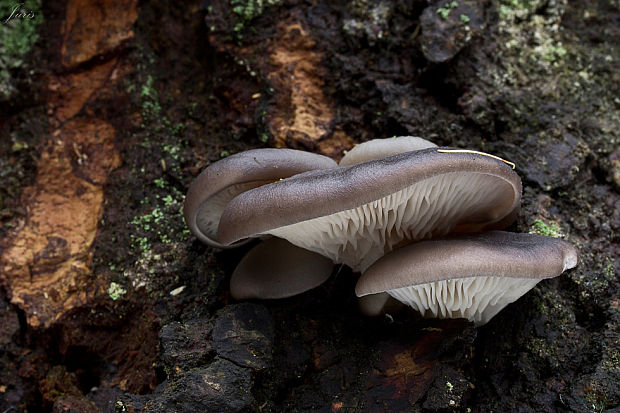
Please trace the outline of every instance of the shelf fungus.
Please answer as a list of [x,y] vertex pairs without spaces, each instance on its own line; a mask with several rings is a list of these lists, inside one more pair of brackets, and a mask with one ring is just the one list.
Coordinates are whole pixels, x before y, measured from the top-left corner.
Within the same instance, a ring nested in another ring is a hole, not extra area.
[[481,230],[502,228],[515,217],[520,202],[521,183],[517,174],[505,163],[493,158],[475,153],[441,153],[434,147],[397,154],[337,168],[311,171],[243,192],[230,201],[222,214],[217,238],[226,245],[245,238],[268,234],[286,239],[293,244],[328,257],[334,262],[348,265],[355,271],[363,271],[375,261],[396,247],[454,232],[476,232]]
[[[216,248],[232,248],[240,246],[251,240],[251,237],[231,244],[221,244],[217,236],[217,231],[222,213],[232,199],[245,191],[314,169],[338,167],[336,162],[325,156],[297,150],[271,148],[251,150],[233,155],[214,163],[201,172],[189,188],[184,205],[184,216],[189,229],[203,242]],[[268,239],[250,250],[236,268],[231,278],[231,295],[237,299],[262,298],[282,298],[297,294],[320,285],[331,275],[333,265],[331,261],[317,254],[297,247],[283,240],[275,239]]]
[[332,272],[333,264],[331,260],[313,252],[295,246],[282,239],[273,237],[261,243],[248,252],[242,259],[235,269],[231,277],[230,284],[231,296],[236,299],[274,299],[285,298],[305,292],[320,285],[328,279]]
[[233,155],[214,163],[201,172],[189,188],[184,205],[184,217],[189,228],[201,241],[209,245],[220,248],[229,248],[239,246],[243,241],[230,245],[226,245],[219,242],[217,236],[217,230],[222,212],[230,201],[236,196],[245,191],[306,171],[322,168],[332,168],[338,166],[333,160],[322,155],[288,149],[274,149],[268,148],[251,150]]
[[[410,306],[425,316],[445,318],[465,318],[479,325],[484,324],[507,305],[515,301],[544,279],[555,277],[577,264],[577,251],[570,243],[559,239],[532,234],[523,234],[498,231],[484,232],[423,241],[397,249],[378,260],[361,276],[356,286],[356,294],[361,297],[387,292],[391,297]],[[381,313],[381,303],[374,307],[375,313]]]
[[[190,189],[185,209],[187,224],[201,240],[218,247],[236,246],[250,238],[276,236],[268,243],[257,246],[240,263],[231,280],[231,291],[235,298],[279,298],[296,294],[319,285],[330,275],[333,263],[345,264],[362,274],[356,289],[363,313],[377,314],[398,300],[426,315],[440,317],[464,317],[482,325],[505,305],[515,300],[542,279],[556,276],[576,263],[576,251],[567,242],[532,235],[497,232],[511,224],[517,216],[521,198],[521,181],[510,162],[482,152],[442,147],[420,138],[400,137],[371,141],[357,146],[344,156],[339,165],[327,159],[307,157],[298,164],[293,150],[263,150],[270,162],[257,162],[263,165],[287,159],[277,175],[255,166],[255,159],[248,151],[225,164],[215,163],[202,173]],[[504,268],[494,273],[488,270],[499,266]]]

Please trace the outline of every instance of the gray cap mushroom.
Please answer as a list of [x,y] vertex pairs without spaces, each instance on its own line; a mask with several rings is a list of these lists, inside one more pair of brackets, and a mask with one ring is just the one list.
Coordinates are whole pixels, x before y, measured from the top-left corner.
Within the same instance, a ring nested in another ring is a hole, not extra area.
[[357,145],[346,153],[340,161],[338,165],[343,166],[352,165],[374,159],[382,158],[396,154],[436,147],[437,145],[429,141],[419,137],[407,136],[403,136],[386,139],[375,139]]
[[363,271],[376,260],[396,247],[416,241],[455,232],[479,231],[500,224],[507,225],[506,219],[512,217],[519,206],[521,194],[521,182],[517,174],[504,162],[493,157],[478,153],[452,153],[443,148],[428,148],[332,169],[311,171],[244,192],[230,201],[221,216],[217,237],[222,244],[230,244],[247,237],[269,234],[283,238],[298,246],[331,258],[334,262],[347,264],[355,271]]
[[[360,297],[387,292],[391,296],[415,309],[423,315],[444,318],[462,317],[481,325],[486,323],[505,306],[515,301],[543,279],[555,277],[577,264],[577,249],[566,241],[534,234],[522,234],[497,231],[489,231],[483,233],[463,235],[423,241],[397,249],[378,260],[363,273],[356,286],[356,295]],[[380,308],[376,306],[370,309],[379,312]]]
[[217,230],[222,212],[231,200],[242,192],[303,172],[315,169],[322,169],[338,167],[335,161],[325,156],[307,152],[289,149],[274,149],[269,148],[251,150],[235,154],[210,165],[195,179],[188,191],[184,206],[184,217],[189,228],[201,241],[209,245],[220,248],[228,248],[238,246],[240,242],[232,244],[219,242],[217,235]]
[[299,294],[318,286],[328,279],[331,274],[333,266],[331,260],[316,253],[297,247],[282,239],[274,237],[259,244],[245,255],[235,269],[230,280],[230,289],[232,297],[236,299],[273,299],[284,298]]

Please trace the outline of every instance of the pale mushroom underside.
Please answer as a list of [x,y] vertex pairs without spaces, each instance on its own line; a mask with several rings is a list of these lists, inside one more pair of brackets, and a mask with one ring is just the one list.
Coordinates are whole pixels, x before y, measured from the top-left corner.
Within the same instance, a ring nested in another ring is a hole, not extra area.
[[356,295],[361,296],[387,293],[398,301],[408,305],[425,316],[445,318],[466,318],[478,325],[484,324],[503,308],[529,291],[541,280],[558,276],[564,271],[577,266],[578,256],[576,248],[564,240],[538,235],[497,231],[486,231],[481,233],[454,235],[448,237],[424,241],[400,248],[381,258],[360,277],[356,286]]
[[297,246],[310,250],[331,258],[334,262],[347,264],[355,271],[362,271],[388,252],[401,245],[446,234],[455,230],[477,230],[502,219],[509,213],[515,197],[514,189],[508,182],[496,176],[477,172],[453,172],[433,176],[415,183],[395,193],[355,208],[273,229],[265,232],[285,239]]
[[390,290],[386,292],[399,301],[408,305],[426,317],[449,318],[465,318],[477,325],[485,324],[507,305],[515,301],[534,287],[542,279],[485,276],[463,278],[444,280]]

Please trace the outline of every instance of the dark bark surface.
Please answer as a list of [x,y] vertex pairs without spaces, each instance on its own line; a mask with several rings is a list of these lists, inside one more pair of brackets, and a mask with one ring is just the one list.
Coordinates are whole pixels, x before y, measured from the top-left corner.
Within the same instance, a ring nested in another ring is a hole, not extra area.
[[[332,2],[230,0],[192,1],[177,6],[165,1],[71,0],[25,4],[43,19],[5,23],[0,82],[0,412],[23,411],[253,411],[617,411],[620,407],[620,282],[618,278],[618,241],[620,208],[620,8],[615,1],[518,0],[434,2],[397,0]],[[400,135],[421,136],[438,144],[480,150],[514,161],[524,186],[521,212],[510,230],[560,236],[580,248],[580,264],[560,277],[542,282],[480,329],[463,320],[422,319],[410,312],[372,320],[359,315],[353,290],[358,276],[343,266],[321,287],[295,297],[265,302],[234,303],[228,291],[228,277],[250,245],[222,252],[199,243],[187,230],[180,214],[185,192],[195,176],[210,163],[236,152],[259,147],[291,147],[339,158],[357,142]],[[30,36],[39,34],[31,46],[8,50],[8,36]],[[0,0],[0,16],[10,8]]]

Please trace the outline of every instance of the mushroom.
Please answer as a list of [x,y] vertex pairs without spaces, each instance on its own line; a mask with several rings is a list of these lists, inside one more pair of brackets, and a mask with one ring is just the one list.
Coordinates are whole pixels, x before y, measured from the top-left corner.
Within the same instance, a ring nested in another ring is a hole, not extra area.
[[375,315],[389,306],[407,304],[427,316],[464,317],[482,326],[504,307],[531,289],[542,279],[554,277],[577,264],[577,252],[573,246],[561,240],[529,234],[517,234],[489,230],[505,228],[515,219],[520,204],[521,182],[512,163],[482,152],[438,147],[420,138],[401,137],[366,142],[357,146],[344,156],[338,168],[329,158],[292,150],[274,150],[250,151],[228,159],[231,164],[217,163],[203,172],[190,189],[185,207],[187,223],[203,241],[216,246],[235,246],[247,238],[271,235],[278,237],[258,245],[243,258],[231,277],[231,294],[236,298],[285,298],[318,286],[330,276],[333,262],[346,264],[363,273],[356,288],[362,312]]
[[[412,307],[423,315],[444,318],[464,317],[480,326],[487,322],[505,306],[515,301],[542,280],[560,275],[564,271],[577,265],[577,250],[566,241],[534,234],[522,234],[498,231],[489,231],[482,233],[462,235],[419,242],[398,249],[384,256],[367,269],[359,279],[355,289],[357,297],[366,297],[386,292],[392,297]],[[381,310],[380,304],[368,309],[378,314]],[[373,301],[381,302],[383,296]]]
[[335,161],[322,155],[291,149],[274,149],[268,148],[251,150],[232,155],[210,165],[197,177],[188,190],[184,206],[184,217],[189,228],[201,241],[209,245],[220,248],[229,248],[238,246],[245,241],[224,244],[220,243],[217,237],[217,230],[222,212],[233,197],[243,192],[293,175],[315,169],[322,169],[338,167]]
[[406,136],[402,136],[385,139],[375,139],[357,145],[345,154],[338,164],[341,166],[346,166],[355,164],[374,159],[382,158],[401,153],[420,150],[438,146],[433,143],[420,137]]
[[339,168],[311,171],[246,191],[230,201],[221,216],[217,237],[222,244],[228,245],[245,238],[268,234],[286,239],[293,244],[328,257],[334,262],[347,264],[355,271],[363,271],[375,261],[396,247],[424,239],[441,236],[451,232],[469,232],[504,226],[513,218],[520,202],[521,184],[519,177],[506,163],[493,157],[478,153],[453,153],[443,148],[429,148],[389,156]]
[[363,296],[357,298],[358,309],[361,314],[372,317],[399,311],[404,307],[403,303],[397,300],[385,292],[382,293],[370,294]]
[[230,289],[232,297],[239,300],[256,298],[263,299],[271,299],[284,298],[299,294],[318,286],[328,279],[331,274],[333,266],[331,260],[318,254],[295,246],[280,238],[271,238],[255,247],[243,257],[231,276]]

